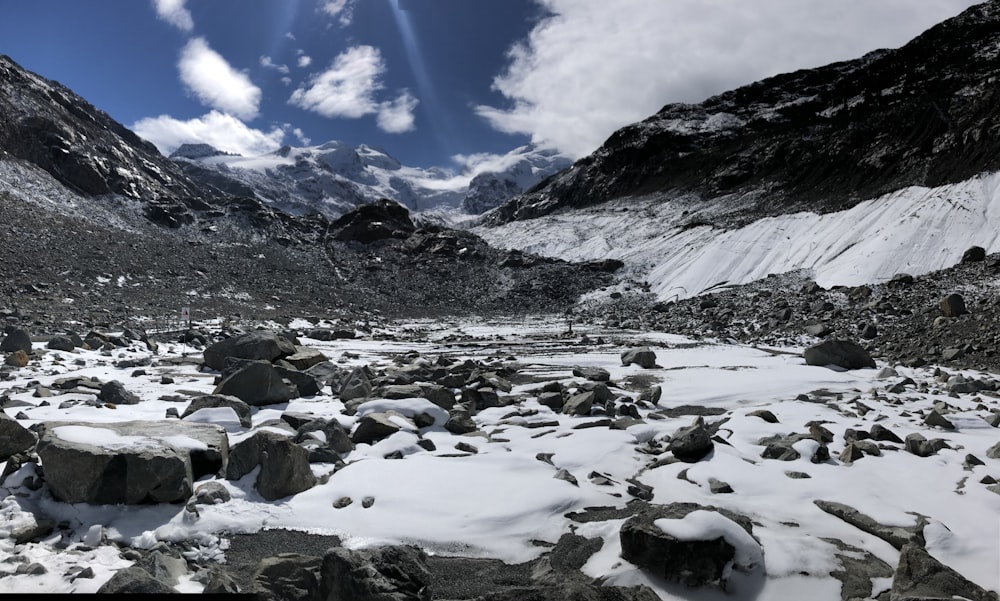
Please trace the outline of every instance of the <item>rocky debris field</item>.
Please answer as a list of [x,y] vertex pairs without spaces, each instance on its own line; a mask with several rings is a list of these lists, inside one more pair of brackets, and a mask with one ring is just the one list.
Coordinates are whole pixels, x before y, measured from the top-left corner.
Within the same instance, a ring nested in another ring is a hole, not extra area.
[[824,289],[800,272],[776,275],[745,285],[728,287],[721,284],[716,291],[679,301],[659,301],[634,290],[584,304],[567,318],[588,324],[645,329],[681,334],[697,338],[775,346],[806,346],[828,338],[853,340],[863,345],[876,359],[916,367],[932,364],[995,371],[1000,370],[1000,317],[998,310],[1000,255],[986,255],[982,248],[972,247],[961,263],[947,269],[917,276],[901,273],[885,282],[872,285]]
[[[414,223],[404,208],[390,201],[365,206],[333,222],[303,218],[292,220],[253,201],[233,204],[215,219],[177,229],[155,226],[139,214],[138,203],[109,197],[90,199],[71,195],[53,182],[52,188],[28,191],[31,198],[49,196],[52,202],[28,201],[0,185],[0,251],[7,259],[0,263],[0,317],[56,332],[68,323],[121,327],[135,319],[179,320],[181,307],[190,307],[192,318],[290,319],[311,316],[355,318],[370,316],[494,315],[550,311],[573,305],[579,295],[611,284],[614,264],[575,264],[492,248],[471,233]],[[11,181],[26,183],[43,176],[0,161]]]
[[10,326],[0,345],[6,363],[0,372],[0,514],[0,583],[12,592],[253,592],[280,599],[680,599],[724,593],[735,598],[891,599],[940,598],[996,599],[1000,500],[1000,393],[991,374],[948,367],[877,363],[856,343],[832,339],[816,346],[776,349],[582,325],[570,333],[553,318],[488,323],[421,321],[379,327],[304,320],[270,324],[269,329],[237,330],[215,321],[169,338],[130,330],[42,338]]

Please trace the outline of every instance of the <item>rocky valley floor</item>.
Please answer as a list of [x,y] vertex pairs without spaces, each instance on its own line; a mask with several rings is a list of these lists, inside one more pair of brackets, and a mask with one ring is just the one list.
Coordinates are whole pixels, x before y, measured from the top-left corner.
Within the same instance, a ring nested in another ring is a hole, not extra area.
[[[577,323],[570,334],[560,317],[502,321],[408,321],[376,327],[300,320],[267,324],[299,345],[266,361],[226,360],[215,339],[240,333],[209,322],[181,343],[174,334],[145,342],[134,332],[90,332],[86,348],[37,340],[23,367],[5,366],[0,383],[6,461],[0,486],[0,582],[6,592],[90,592],[142,586],[192,592],[258,588],[277,598],[316,598],[344,588],[391,591],[412,599],[880,599],[935,595],[995,599],[1000,561],[1000,397],[993,374],[945,365],[909,365],[880,359],[877,368],[845,371],[805,365],[801,346],[753,345]],[[62,475],[54,454],[95,447],[115,456],[157,451],[187,457],[192,481],[101,485],[118,469],[96,470],[94,487],[76,490],[86,470]],[[284,369],[267,387],[239,384],[248,372]],[[113,503],[114,494],[131,494],[130,504]]]

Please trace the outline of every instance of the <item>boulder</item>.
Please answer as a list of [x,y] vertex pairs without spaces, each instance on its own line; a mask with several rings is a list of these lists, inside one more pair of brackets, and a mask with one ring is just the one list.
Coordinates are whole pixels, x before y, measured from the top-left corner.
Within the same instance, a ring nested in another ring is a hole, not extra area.
[[103,585],[97,590],[97,594],[172,594],[177,592],[173,587],[156,579],[144,569],[134,566],[119,570]]
[[319,596],[320,586],[319,574],[323,562],[322,557],[290,553],[283,553],[276,556],[263,558],[258,566],[253,576],[253,588],[258,599],[271,599],[287,601],[307,601],[323,598]]
[[868,368],[875,368],[876,364],[868,352],[855,342],[844,340],[827,340],[804,350],[803,354],[807,365],[816,366],[835,366],[846,370]]
[[282,360],[288,363],[298,370],[304,371],[313,366],[328,360],[328,358],[319,350],[306,347],[295,347],[295,353],[285,357]]
[[939,303],[942,314],[946,317],[957,317],[968,313],[963,297],[955,292],[942,298]]
[[225,477],[230,480],[240,479],[255,468],[261,466],[255,482],[258,493],[267,500],[277,500],[312,488],[317,481],[309,466],[309,452],[286,437],[274,432],[266,431],[259,431],[249,438],[234,445]]
[[219,395],[230,395],[238,398],[249,405],[258,406],[286,402],[299,396],[297,387],[282,377],[280,372],[269,362],[264,360],[253,360],[231,375],[220,382],[212,394]]
[[998,595],[987,591],[933,557],[920,545],[911,543],[904,546],[901,550],[899,563],[895,572],[890,597],[891,601],[943,600],[957,599],[966,599],[972,601],[996,601]]
[[746,517],[727,510],[690,503],[676,503],[668,505],[646,505],[623,524],[620,531],[623,558],[658,577],[690,587],[709,586],[725,589],[727,576],[734,570],[749,572],[763,567],[763,554],[759,542],[753,537],[751,521]]
[[22,368],[27,366],[29,362],[29,356],[24,350],[17,350],[7,355],[4,361],[4,364],[16,368]]
[[643,368],[648,369],[656,367],[656,354],[648,347],[640,347],[624,351],[621,355],[622,366],[628,366],[632,364],[636,364]]
[[339,390],[335,391],[338,395],[341,401],[347,401],[369,397],[372,393],[372,387],[370,379],[365,368],[361,367],[354,369],[342,384]]
[[450,410],[448,420],[445,425],[445,429],[454,434],[465,434],[477,431],[477,426],[468,409],[461,405],[456,405]]
[[410,546],[392,546],[357,551],[336,547],[329,549],[323,557],[321,572],[321,599],[348,599],[355,601],[428,601],[432,598],[430,588],[431,575],[428,567],[426,554],[420,549]]
[[352,439],[355,444],[371,444],[384,439],[399,431],[401,427],[390,419],[389,415],[385,413],[370,413],[361,418],[353,434]]
[[295,354],[296,349],[292,342],[275,332],[267,330],[258,330],[249,333],[219,341],[206,348],[203,353],[205,365],[213,369],[221,371],[225,366],[226,358],[234,358],[272,362],[276,359]]
[[138,404],[141,399],[136,395],[128,391],[120,381],[115,380],[103,384],[100,388],[99,398],[106,403],[110,403],[114,405],[131,405]]
[[311,397],[322,393],[323,383],[316,377],[306,372],[295,369],[289,368],[284,365],[279,364],[274,366],[276,370],[281,377],[289,382],[296,388],[297,396],[302,397]]
[[[603,368],[597,367],[577,367],[572,370],[572,374],[577,377],[581,377],[596,382],[608,382],[611,376],[609,371]],[[655,357],[653,361],[655,364]]]
[[225,467],[229,451],[226,433],[214,425],[179,422],[134,421],[98,424],[67,422],[45,422],[36,448],[44,469],[44,477],[56,499],[70,503],[113,504],[134,504],[152,502],[182,502],[190,497],[195,479],[220,472]]
[[984,261],[986,257],[986,251],[983,247],[977,246],[972,246],[964,252],[960,263],[971,263]]
[[20,425],[16,420],[7,415],[4,411],[0,410],[0,462],[5,461],[15,454],[28,450],[35,444],[36,440],[35,435],[29,430]]
[[65,336],[55,336],[49,340],[46,346],[47,349],[67,352],[71,352],[75,350],[76,346],[72,338]]
[[592,391],[585,391],[572,396],[566,401],[562,408],[562,413],[569,415],[584,416],[590,415],[591,410],[595,400],[596,394]]
[[12,328],[0,344],[0,352],[9,353],[13,353],[17,351],[21,351],[30,355],[32,351],[32,343],[30,335],[24,328]]
[[713,448],[713,443],[709,432],[702,417],[697,417],[691,425],[677,430],[671,437],[668,449],[673,453],[676,458],[689,463],[697,462],[707,455]]
[[252,418],[250,406],[235,396],[223,395],[206,395],[194,398],[188,406],[180,416],[181,419],[191,418],[196,412],[203,411],[204,420],[195,415],[193,421],[204,421],[213,422],[212,416],[218,414],[212,409],[231,409],[236,416],[241,427],[249,429],[252,425]]

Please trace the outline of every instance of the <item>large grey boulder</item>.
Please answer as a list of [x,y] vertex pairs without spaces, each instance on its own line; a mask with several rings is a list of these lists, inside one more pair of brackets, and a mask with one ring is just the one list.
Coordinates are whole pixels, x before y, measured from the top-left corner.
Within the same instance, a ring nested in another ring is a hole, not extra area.
[[103,585],[97,590],[97,594],[171,594],[179,592],[167,584],[158,580],[142,568],[133,566],[119,570]]
[[340,386],[339,390],[336,391],[341,401],[347,401],[369,397],[372,392],[372,385],[366,369],[362,366],[353,370]]
[[867,351],[857,343],[845,340],[826,340],[805,350],[803,354],[807,365],[816,366],[828,366],[832,365],[846,370],[868,368],[876,368],[875,362]]
[[30,335],[24,328],[13,328],[7,335],[0,344],[0,352],[7,353],[13,353],[20,350],[30,355],[32,351],[32,344]]
[[182,502],[190,497],[194,480],[205,475],[212,475],[224,469],[228,456],[228,438],[223,430],[213,425],[178,422],[135,421],[96,424],[73,422],[45,422],[36,449],[44,469],[44,478],[55,498],[67,503],[124,504]]
[[234,446],[226,473],[226,479],[235,480],[241,478],[258,466],[261,468],[254,483],[259,494],[267,500],[277,500],[312,488],[317,481],[309,466],[309,452],[286,437],[274,432],[261,431]]
[[[228,409],[235,414],[241,427],[249,429],[252,425],[252,413],[249,405],[235,396],[212,394],[194,398],[181,415],[181,419],[192,419],[192,421],[212,422],[212,415],[211,410]],[[205,419],[198,419],[197,412],[201,412]]]
[[323,561],[321,557],[294,553],[283,553],[278,555],[264,558],[257,567],[253,577],[253,589],[258,599],[270,599],[286,601],[309,601],[320,598],[320,571]]
[[890,597],[890,601],[927,601],[961,599],[973,601],[995,601],[999,598],[995,592],[988,592],[978,585],[970,581],[956,571],[937,560],[918,544],[908,544],[901,549],[899,563],[894,576]]
[[355,444],[372,444],[384,439],[401,430],[400,426],[392,421],[390,415],[386,413],[371,413],[362,417],[354,431],[352,439]]
[[205,365],[213,369],[221,371],[225,366],[227,358],[232,358],[254,360],[261,360],[271,362],[276,359],[295,354],[296,348],[292,342],[276,333],[268,330],[258,330],[249,333],[219,341],[206,348],[203,354]]
[[624,351],[621,355],[622,366],[628,366],[632,364],[636,364],[645,369],[651,369],[656,367],[656,354],[648,347],[640,347]]
[[[712,586],[725,590],[727,577],[734,569],[747,572],[763,568],[763,555],[758,541],[753,537],[751,521],[744,516],[723,509],[689,503],[675,503],[668,505],[651,505],[644,507],[624,523],[620,531],[623,558],[661,578],[691,587]],[[694,512],[700,512],[695,518],[707,522],[697,528],[706,532],[705,538],[676,537],[665,532],[658,524],[668,524],[672,521],[684,519]]]
[[16,420],[7,415],[4,411],[0,410],[0,461],[5,461],[12,456],[28,449],[35,444],[36,439],[34,434],[29,430],[20,425]]
[[349,599],[353,601],[429,601],[432,597],[430,587],[431,575],[427,565],[427,556],[422,550],[411,546],[393,546],[355,551],[339,547],[330,548],[324,555],[321,572],[321,591],[323,599]]
[[271,364],[267,361],[254,359],[221,381],[212,394],[217,395],[230,395],[236,397],[250,405],[256,406],[283,403],[299,396],[298,388],[290,382],[283,378],[281,373]]
[[110,403],[116,405],[129,405],[138,404],[141,400],[137,395],[127,390],[120,381],[115,380],[101,384],[99,398],[106,403]]

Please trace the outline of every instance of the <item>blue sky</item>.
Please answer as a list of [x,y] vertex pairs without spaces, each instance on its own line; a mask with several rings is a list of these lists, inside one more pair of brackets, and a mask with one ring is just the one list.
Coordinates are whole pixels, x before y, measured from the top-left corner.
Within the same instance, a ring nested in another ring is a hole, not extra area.
[[408,165],[461,170],[531,141],[580,157],[592,151],[617,128],[650,115],[668,102],[697,102],[710,95],[781,72],[853,58],[875,48],[899,46],[928,27],[976,3],[972,0],[867,0],[858,3],[827,0],[471,0],[36,0],[4,3],[0,29],[0,52],[47,78],[58,80],[168,153],[180,143],[202,141],[231,152],[259,155],[283,144],[302,145],[337,140],[380,147]]

